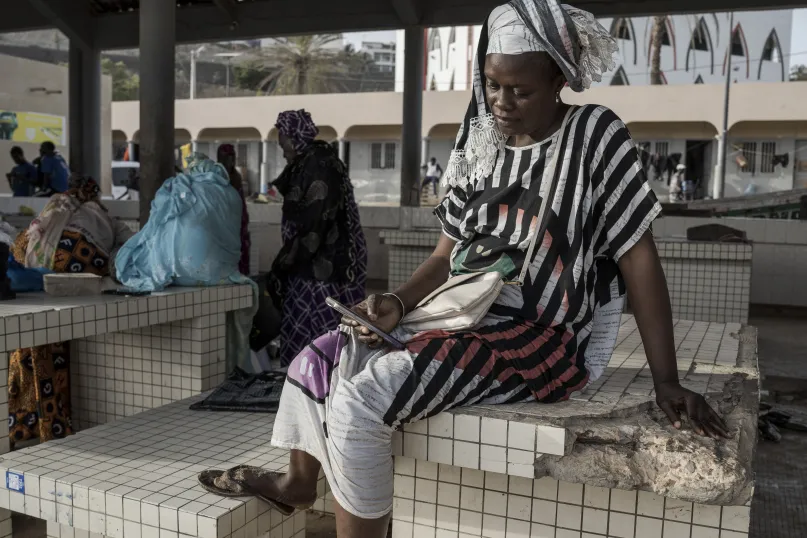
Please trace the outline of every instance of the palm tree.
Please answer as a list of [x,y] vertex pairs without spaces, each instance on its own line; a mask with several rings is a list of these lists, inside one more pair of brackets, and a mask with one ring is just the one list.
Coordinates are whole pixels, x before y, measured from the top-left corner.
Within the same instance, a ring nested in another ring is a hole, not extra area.
[[277,69],[260,83],[260,88],[266,88],[270,93],[278,95],[294,95],[331,92],[337,90],[340,83],[337,76],[347,74],[347,68],[339,50],[328,46],[341,39],[340,35],[328,34],[324,35],[301,36],[278,39],[276,45],[269,48],[270,54],[266,59],[267,66]]
[[653,85],[659,85],[663,84],[661,69],[661,54],[663,33],[665,29],[666,17],[662,16],[656,16],[653,21],[653,25],[651,37],[651,60],[650,83]]

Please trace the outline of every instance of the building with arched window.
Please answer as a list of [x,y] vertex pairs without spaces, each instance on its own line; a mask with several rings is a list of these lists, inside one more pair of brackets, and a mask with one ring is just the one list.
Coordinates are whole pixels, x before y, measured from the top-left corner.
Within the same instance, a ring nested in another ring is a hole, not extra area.
[[[630,87],[623,90],[638,99],[648,98],[656,92],[635,88],[651,84],[651,67],[657,53],[660,66],[659,78],[662,85],[724,85],[729,55],[731,59],[731,79],[736,83],[755,82],[780,83],[786,81],[790,70],[790,46],[793,14],[792,10],[736,12],[732,29],[729,13],[707,13],[652,17],[604,18],[599,21],[618,41],[619,51],[616,68],[594,85]],[[660,194],[666,194],[670,163],[686,165],[689,173],[702,185],[709,185],[712,180],[717,154],[717,123],[662,121],[638,121],[629,126],[649,164],[647,168],[651,186]],[[794,179],[795,168],[771,164],[774,157],[789,154],[796,156],[807,151],[807,137],[789,132],[774,137],[775,129],[766,131],[755,124],[746,127],[729,150],[729,179],[726,186],[726,194],[742,194],[750,185],[759,192],[785,189],[796,184],[807,184],[807,179]],[[482,26],[429,29],[426,37],[428,57],[424,90],[431,91],[469,90],[472,83],[473,61]],[[444,136],[429,136],[428,153],[445,163],[455,139],[448,128]],[[750,166],[736,165],[737,155],[743,155],[743,147],[748,154],[759,154]],[[675,104],[688,110],[670,110],[671,117],[697,108],[701,103],[689,103],[684,99]],[[403,32],[399,32],[397,54],[404,54]],[[396,88],[402,88],[403,72],[400,68],[396,81]],[[655,32],[660,32],[658,52],[653,47]],[[399,56],[397,64],[403,66],[403,57]]]
[[[755,81],[775,82],[787,80],[790,64],[789,52],[792,28],[792,10],[736,12],[733,29],[729,29],[729,13],[672,15],[660,18],[657,23],[656,17],[608,18],[599,20],[619,42],[618,68],[598,84],[612,85],[640,85],[651,83],[650,73],[654,55],[659,53],[662,82],[666,84],[718,83],[725,80],[726,50],[731,49],[734,80],[738,82]],[[427,89],[432,87],[438,91],[447,91],[454,80],[453,89],[459,90],[468,89],[472,79],[472,63],[481,28],[477,26],[469,28],[433,28],[428,31]],[[653,51],[653,33],[661,32],[661,46],[659,52]],[[399,32],[397,52],[403,55],[403,32]],[[398,64],[404,65],[400,57]]]

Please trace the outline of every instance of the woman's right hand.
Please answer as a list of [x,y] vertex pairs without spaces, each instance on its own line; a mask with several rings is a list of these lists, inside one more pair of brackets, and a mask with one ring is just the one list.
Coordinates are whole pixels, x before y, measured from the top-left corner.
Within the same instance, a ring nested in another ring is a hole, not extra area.
[[[361,317],[367,320],[380,330],[389,334],[397,327],[403,317],[403,308],[401,302],[393,296],[374,294],[352,308],[353,311]],[[379,336],[372,332],[368,328],[353,320],[343,317],[341,323],[352,328],[359,333],[359,340],[374,348],[380,346],[385,342]]]

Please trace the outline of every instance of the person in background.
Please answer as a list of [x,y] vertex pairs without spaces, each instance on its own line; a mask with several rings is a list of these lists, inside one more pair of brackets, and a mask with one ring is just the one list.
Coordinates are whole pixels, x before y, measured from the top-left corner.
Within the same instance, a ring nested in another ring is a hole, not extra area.
[[10,154],[16,166],[12,170],[7,176],[14,197],[29,197],[33,195],[38,178],[38,172],[35,166],[28,162],[25,158],[23,150],[18,145],[11,148]]
[[669,199],[670,203],[679,203],[682,199],[683,181],[685,170],[685,166],[679,164],[670,179],[669,186]]
[[280,363],[286,367],[316,336],[338,327],[340,315],[325,304],[325,298],[331,297],[346,305],[353,305],[364,300],[367,263],[366,244],[352,185],[345,166],[331,145],[314,139],[319,132],[308,111],[285,111],[278,116],[276,125],[287,166],[273,184],[283,197],[282,218],[282,247],[273,264],[268,287],[276,307],[282,312]]
[[45,194],[62,193],[68,191],[68,180],[70,176],[69,168],[66,161],[56,149],[52,141],[46,141],[41,144],[40,149],[40,156],[39,171],[42,176],[43,182],[43,190]]
[[686,173],[686,168],[683,164],[679,164],[675,170],[681,170],[682,181],[681,182],[683,197],[684,201],[693,201],[695,198],[695,183],[693,179]]
[[236,154],[234,146],[230,144],[221,144],[217,151],[217,161],[224,166],[228,173],[231,184],[238,192],[241,198],[242,202],[241,235],[241,258],[239,262],[239,271],[243,274],[248,276],[250,272],[250,262],[249,253],[251,242],[248,229],[249,223],[249,216],[245,196],[243,179],[236,166]]
[[426,176],[422,186],[421,185],[421,190],[429,185],[430,183],[433,184],[434,194],[436,197],[438,194],[438,185],[443,173],[443,169],[434,157],[432,157],[426,167]]
[[[40,213],[27,229],[18,235],[11,250],[14,260],[26,268],[41,268],[60,273],[86,273],[104,276],[115,274],[114,262],[117,250],[134,234],[126,224],[110,216],[100,199],[100,189],[92,178],[73,175],[65,193],[53,195]],[[38,438],[42,442],[72,434],[70,403],[70,342],[21,348],[10,353],[8,381],[8,421],[11,446],[16,442]]]

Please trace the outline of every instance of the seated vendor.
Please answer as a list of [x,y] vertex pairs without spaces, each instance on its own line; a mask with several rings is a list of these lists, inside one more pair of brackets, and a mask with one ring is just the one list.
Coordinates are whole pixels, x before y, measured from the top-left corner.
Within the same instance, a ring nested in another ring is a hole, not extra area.
[[[53,195],[42,211],[26,230],[19,234],[12,248],[12,254],[17,262],[28,268],[45,268],[55,272],[95,274],[101,276],[114,275],[113,264],[116,250],[134,233],[123,223],[111,217],[101,202],[99,187],[93,179],[74,175],[70,178],[67,192]],[[38,438],[41,442],[66,436],[72,432],[70,409],[69,372],[69,342],[15,350],[10,356],[8,385],[9,433],[11,443]]]
[[[631,134],[613,111],[598,105],[565,105],[560,95],[565,84],[578,93],[600,78],[604,68],[613,68],[617,43],[590,14],[551,0],[516,0],[491,12],[480,38],[472,102],[444,175],[449,192],[436,211],[444,232],[431,257],[394,293],[371,296],[354,310],[407,344],[404,351],[389,351],[371,331],[345,319],[340,330],[319,337],[291,363],[273,429],[272,445],[291,450],[289,470],[284,475],[242,466],[222,473],[213,484],[259,495],[287,511],[314,503],[319,470],[323,471],[336,501],[337,536],[341,538],[385,538],[393,502],[393,432],[405,425],[460,406],[533,401],[538,405],[564,401],[602,375],[615,345],[626,291],[633,308],[654,379],[657,402],[678,429],[684,412],[697,433],[713,437],[727,436],[726,426],[701,395],[683,388],[679,382],[669,295],[650,227],[661,209],[647,182]],[[506,285],[482,321],[468,331],[436,330],[412,334],[398,326],[403,317],[451,276],[469,272],[500,272],[506,281],[517,280],[526,261],[523,286]],[[539,234],[542,214],[548,216],[544,234]],[[537,236],[534,250],[527,248]]]

